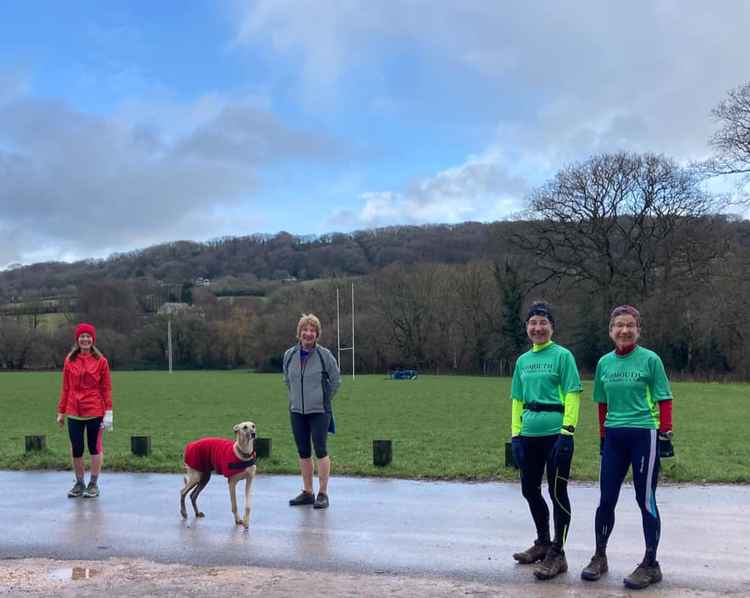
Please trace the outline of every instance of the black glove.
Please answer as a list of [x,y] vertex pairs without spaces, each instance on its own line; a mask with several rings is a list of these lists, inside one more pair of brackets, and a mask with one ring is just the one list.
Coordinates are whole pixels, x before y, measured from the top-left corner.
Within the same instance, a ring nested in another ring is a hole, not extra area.
[[523,467],[524,453],[523,446],[521,440],[521,435],[512,437],[511,443],[511,448],[513,459],[517,468],[522,469]]
[[666,432],[658,432],[658,446],[659,454],[660,458],[670,458],[674,456],[674,448],[672,442],[672,434],[671,430]]
[[601,458],[602,457],[604,456],[604,436],[601,436],[600,439],[600,448],[599,452]]
[[560,464],[558,463],[569,461],[572,457],[574,446],[574,442],[573,435],[565,434],[560,434],[553,448],[553,459],[555,463]]

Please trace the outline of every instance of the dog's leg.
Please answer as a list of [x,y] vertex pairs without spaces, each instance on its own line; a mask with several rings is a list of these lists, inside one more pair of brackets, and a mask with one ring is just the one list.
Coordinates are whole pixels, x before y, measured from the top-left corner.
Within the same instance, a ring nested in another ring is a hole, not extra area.
[[197,501],[198,496],[208,483],[211,476],[211,472],[201,472],[201,476],[198,483],[193,490],[190,495],[191,500],[196,517],[201,518],[206,515],[198,510]]
[[187,518],[187,512],[185,504],[185,498],[189,491],[198,484],[200,478],[195,475],[192,471],[188,471],[185,476],[184,481],[184,485],[180,492],[180,513],[183,518]]
[[245,476],[245,494],[243,526],[247,529],[249,526],[249,522],[251,509],[252,497],[251,491],[252,483],[254,478],[253,474],[248,472]]
[[242,524],[242,520],[238,516],[238,512],[236,496],[236,488],[239,478],[238,474],[228,479],[228,488],[230,497],[232,513],[236,524]]

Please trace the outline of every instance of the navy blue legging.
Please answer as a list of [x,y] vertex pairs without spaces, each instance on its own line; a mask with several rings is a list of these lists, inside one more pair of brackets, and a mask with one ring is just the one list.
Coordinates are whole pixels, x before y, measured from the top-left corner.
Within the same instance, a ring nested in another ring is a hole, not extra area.
[[637,428],[614,428],[606,427],[600,475],[600,483],[601,495],[595,518],[595,527],[597,547],[604,548],[615,523],[615,510],[621,487],[629,468],[632,466],[636,500],[641,512],[647,555],[654,559],[660,538],[660,518],[655,496],[660,464],[657,441],[657,431],[653,429]]
[[84,431],[88,445],[89,451],[91,455],[96,455],[102,452],[102,434],[101,430],[103,418],[99,417],[88,419],[76,419],[68,417],[67,419],[69,436],[72,450],[72,457],[77,458],[82,457],[84,452]]

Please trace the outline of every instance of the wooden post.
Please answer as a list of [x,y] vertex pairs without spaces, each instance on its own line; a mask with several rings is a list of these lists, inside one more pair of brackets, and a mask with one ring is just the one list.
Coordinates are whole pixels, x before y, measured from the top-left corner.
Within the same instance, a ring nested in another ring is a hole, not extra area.
[[389,465],[392,461],[392,440],[373,440],[373,465],[383,467]]
[[254,445],[257,458],[267,458],[271,456],[272,444],[272,438],[264,438],[256,437]]
[[25,452],[36,452],[46,450],[46,435],[26,435],[25,438]]
[[512,444],[510,440],[505,443],[505,467],[511,467],[518,469],[519,467],[514,458],[512,450]]
[[131,451],[134,455],[143,457],[148,456],[151,452],[151,440],[150,436],[131,436]]

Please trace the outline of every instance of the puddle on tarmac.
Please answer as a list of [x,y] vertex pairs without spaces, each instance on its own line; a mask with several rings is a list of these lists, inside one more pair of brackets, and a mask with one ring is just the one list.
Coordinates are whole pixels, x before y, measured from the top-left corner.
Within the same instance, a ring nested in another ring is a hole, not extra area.
[[76,580],[89,579],[97,574],[97,570],[86,567],[75,567],[71,568],[63,568],[51,570],[48,575],[49,580],[62,581]]

